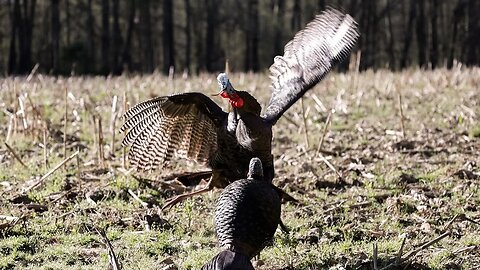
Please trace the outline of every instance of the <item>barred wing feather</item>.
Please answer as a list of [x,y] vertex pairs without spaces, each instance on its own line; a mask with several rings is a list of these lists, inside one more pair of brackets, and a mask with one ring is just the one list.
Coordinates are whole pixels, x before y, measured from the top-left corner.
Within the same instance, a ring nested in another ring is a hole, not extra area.
[[122,146],[131,146],[129,152],[129,159],[131,164],[141,170],[150,170],[163,167],[174,158],[184,158],[206,164],[217,149],[217,129],[224,121],[227,114],[208,97],[200,93],[187,93],[176,95],[156,98],[139,103],[124,114],[125,122],[119,130],[126,133],[122,142]]
[[330,8],[314,18],[303,30],[299,31],[291,41],[286,44],[283,56],[276,56],[270,70],[273,90],[271,98],[264,115],[267,121],[274,124],[283,114],[290,107],[310,89],[316,85],[336,64],[340,62],[350,53],[358,38],[357,25],[353,18],[338,11]]

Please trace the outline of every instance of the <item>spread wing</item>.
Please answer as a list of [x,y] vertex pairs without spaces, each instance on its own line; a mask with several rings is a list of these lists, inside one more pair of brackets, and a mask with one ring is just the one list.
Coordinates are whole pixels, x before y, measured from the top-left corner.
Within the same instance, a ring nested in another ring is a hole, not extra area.
[[340,62],[350,53],[358,38],[357,25],[353,18],[338,11],[330,8],[318,15],[285,46],[283,56],[276,56],[274,62],[270,68],[273,92],[269,103],[266,109],[264,116],[266,120],[274,124],[283,114],[290,107],[310,89],[316,85],[336,64]]
[[119,130],[126,133],[122,142],[122,146],[131,146],[129,150],[129,162],[138,169],[149,170],[163,167],[173,158],[184,158],[203,163],[207,163],[211,155],[217,148],[217,127],[222,125],[227,115],[221,108],[208,97],[200,93],[186,93],[170,96],[158,97],[139,103],[126,112],[124,116],[125,122]]

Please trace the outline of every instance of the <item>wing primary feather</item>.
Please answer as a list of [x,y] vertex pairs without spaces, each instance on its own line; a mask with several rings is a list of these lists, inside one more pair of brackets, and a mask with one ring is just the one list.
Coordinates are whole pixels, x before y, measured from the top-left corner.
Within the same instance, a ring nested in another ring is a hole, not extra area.
[[359,36],[357,28],[357,24],[351,16],[340,12],[332,8],[329,8],[321,14],[316,16],[305,28],[297,33],[294,38],[285,45],[284,56],[276,56],[270,70],[272,82],[271,86],[273,90],[270,101],[263,116],[266,120],[273,124],[281,117],[286,110],[290,107],[310,89],[323,79],[326,74],[337,64],[350,54]]
[[157,119],[161,117],[161,112],[157,109],[147,112],[146,111],[146,115],[142,115],[142,119],[140,120],[133,126],[128,129],[124,138],[122,141],[122,146],[128,146],[132,144],[136,141],[138,140],[139,135],[144,133],[147,130],[152,127],[151,124]]
[[208,97],[200,93],[186,93],[167,97],[160,97],[145,101],[134,106],[124,114],[125,122],[119,130],[126,133],[121,145],[127,146],[131,145],[128,155],[131,164],[139,170],[146,171],[164,167],[170,161],[175,158],[186,158],[202,163],[208,162],[213,152],[217,151],[217,129],[228,115]]
[[123,132],[139,123],[143,119],[146,112],[145,111],[157,109],[155,108],[157,107],[166,101],[166,97],[157,97],[159,98],[154,98],[140,103],[129,109],[123,116],[123,117],[126,121],[125,122],[120,128],[120,132]]

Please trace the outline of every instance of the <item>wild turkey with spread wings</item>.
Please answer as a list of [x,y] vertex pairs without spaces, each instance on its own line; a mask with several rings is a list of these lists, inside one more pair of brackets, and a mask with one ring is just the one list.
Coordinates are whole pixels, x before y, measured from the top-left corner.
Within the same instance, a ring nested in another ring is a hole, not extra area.
[[[138,104],[125,113],[126,120],[120,130],[127,133],[123,141],[123,146],[130,146],[129,159],[131,164],[141,170],[149,170],[161,168],[173,159],[184,158],[203,163],[212,169],[211,173],[202,174],[203,177],[211,177],[207,185],[198,191],[178,196],[170,200],[164,207],[170,206],[190,196],[207,191],[214,187],[223,188],[237,179],[245,178],[248,171],[248,165],[251,158],[258,157],[263,164],[265,178],[270,184],[274,176],[273,157],[271,153],[272,127],[283,114],[287,110],[310,89],[320,82],[329,71],[350,53],[358,38],[357,25],[352,17],[330,8],[318,15],[285,46],[284,55],[275,57],[274,62],[270,68],[272,83],[272,96],[262,116],[261,107],[257,100],[247,92],[235,90],[225,73],[217,77],[221,91],[220,95],[228,100],[234,109],[227,113],[208,97],[200,93],[188,93],[154,98]],[[284,198],[289,196],[272,185]]]

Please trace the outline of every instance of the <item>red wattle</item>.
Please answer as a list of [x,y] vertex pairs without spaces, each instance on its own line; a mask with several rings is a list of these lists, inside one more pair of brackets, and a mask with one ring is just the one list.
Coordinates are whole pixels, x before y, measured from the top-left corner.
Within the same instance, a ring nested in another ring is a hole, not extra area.
[[229,98],[229,96],[227,92],[225,91],[223,91],[219,94],[224,98]]
[[243,99],[242,99],[238,97],[236,100],[233,100],[232,98],[231,102],[232,106],[236,108],[240,108],[243,107],[244,103]]

